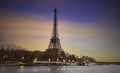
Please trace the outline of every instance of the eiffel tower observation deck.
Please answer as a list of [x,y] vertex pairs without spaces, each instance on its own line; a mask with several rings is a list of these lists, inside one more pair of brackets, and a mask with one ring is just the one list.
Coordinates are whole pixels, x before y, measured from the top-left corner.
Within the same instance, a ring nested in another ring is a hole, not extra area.
[[58,34],[58,30],[57,19],[57,9],[55,6],[54,13],[54,19],[53,30],[52,37],[51,37],[49,45],[47,49],[46,48],[46,53],[49,55],[52,60],[54,60],[58,58],[63,56],[64,55],[64,51],[62,49],[60,41]]

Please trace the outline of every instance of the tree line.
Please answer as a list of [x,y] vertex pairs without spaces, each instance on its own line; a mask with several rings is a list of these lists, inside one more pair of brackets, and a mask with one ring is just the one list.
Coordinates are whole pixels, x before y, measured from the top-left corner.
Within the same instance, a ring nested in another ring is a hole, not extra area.
[[62,52],[61,54],[57,54],[57,53],[54,55],[55,54],[51,55],[52,54],[48,52],[50,51],[32,51],[26,50],[26,49],[19,46],[6,44],[0,44],[0,63],[4,63],[8,61],[15,62],[31,63],[34,63],[34,61],[37,57],[37,60],[42,61],[48,61],[50,59],[54,61],[70,62],[78,62],[79,65],[85,65],[83,64],[91,62],[96,62],[95,58],[90,57],[86,56],[81,56],[83,57],[77,58],[79,57],[73,54],[70,54],[63,51]]

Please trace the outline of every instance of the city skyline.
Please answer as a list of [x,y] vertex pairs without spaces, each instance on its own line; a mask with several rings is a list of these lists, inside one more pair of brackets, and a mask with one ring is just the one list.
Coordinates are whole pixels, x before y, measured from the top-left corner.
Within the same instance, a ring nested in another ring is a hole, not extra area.
[[5,0],[0,2],[0,42],[3,43],[15,44],[23,47],[28,49],[29,50],[39,50],[43,51],[47,49],[51,35],[53,27],[53,13],[54,5],[56,4],[58,11],[58,28],[59,36],[61,40],[62,49],[66,52],[70,53],[71,54],[75,54],[79,56],[82,55],[90,56],[94,57],[98,61],[120,61],[119,50],[120,52],[120,38],[119,40],[120,35],[120,31],[119,26],[120,28],[119,21],[119,1],[117,0],[108,0],[104,1],[104,0],[99,1],[91,0],[92,1],[84,0],[50,0],[52,1],[46,0],[25,0],[27,1],[22,0],[18,1],[12,0]]

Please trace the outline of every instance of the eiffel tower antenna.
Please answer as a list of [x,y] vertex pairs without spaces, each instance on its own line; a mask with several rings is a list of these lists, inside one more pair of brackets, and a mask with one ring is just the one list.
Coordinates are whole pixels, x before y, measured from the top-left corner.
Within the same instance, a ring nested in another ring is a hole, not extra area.
[[58,31],[57,18],[57,9],[55,5],[54,12],[54,23],[53,28],[52,39],[51,37],[50,42],[48,48],[49,49],[56,49],[60,51],[62,51],[62,46],[61,48],[60,40],[58,35]]

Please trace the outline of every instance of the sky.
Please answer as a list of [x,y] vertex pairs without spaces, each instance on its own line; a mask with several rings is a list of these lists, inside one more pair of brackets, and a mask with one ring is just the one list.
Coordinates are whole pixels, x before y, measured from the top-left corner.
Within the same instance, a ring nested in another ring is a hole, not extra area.
[[84,56],[89,56],[93,57],[98,61],[109,61],[120,62],[120,54],[119,56],[120,50],[120,1],[118,0],[0,0],[0,43],[17,44],[15,45],[21,46],[29,50],[38,50],[43,51],[47,49],[52,35],[53,23],[53,19],[54,15],[53,11],[55,6],[57,7],[58,13],[57,15],[58,19],[58,32],[62,48],[65,52],[72,54],[74,54],[80,57],[86,55]]

